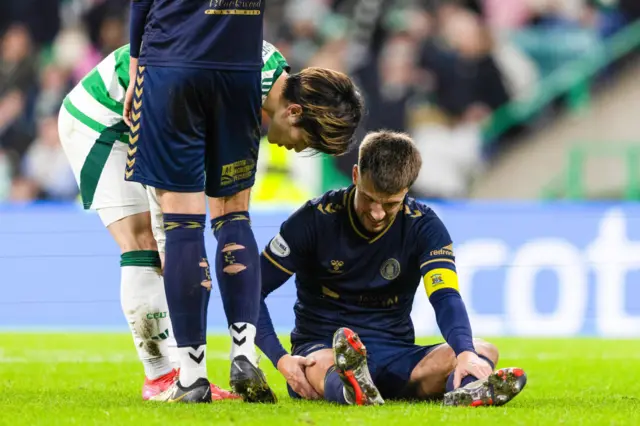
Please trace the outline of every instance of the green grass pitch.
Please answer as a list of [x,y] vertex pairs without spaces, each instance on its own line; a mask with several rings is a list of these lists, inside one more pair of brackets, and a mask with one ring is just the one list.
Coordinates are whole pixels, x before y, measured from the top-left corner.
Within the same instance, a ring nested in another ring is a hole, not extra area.
[[[437,404],[392,402],[382,407],[341,407],[322,402],[293,401],[287,396],[283,379],[264,357],[261,364],[279,398],[278,405],[262,406],[233,401],[197,406],[143,402],[139,396],[143,377],[129,334],[64,334],[0,333],[0,425],[176,425],[338,425],[509,425],[640,425],[640,341],[620,341],[585,339],[491,339],[501,350],[500,366],[520,366],[528,372],[529,382],[522,394],[505,407],[473,408],[442,407]],[[208,368],[210,379],[221,385],[228,384],[228,337],[212,336],[209,340]]]

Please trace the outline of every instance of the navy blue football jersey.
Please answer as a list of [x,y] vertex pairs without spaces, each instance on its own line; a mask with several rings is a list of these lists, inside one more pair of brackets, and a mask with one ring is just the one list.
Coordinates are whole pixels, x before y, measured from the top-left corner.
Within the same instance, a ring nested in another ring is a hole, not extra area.
[[147,65],[219,69],[230,70],[260,70],[262,66],[263,17],[265,0],[155,0],[148,15],[140,57],[140,65]]
[[277,236],[273,238],[264,251],[265,257],[285,272],[296,275],[297,301],[295,305],[296,325],[291,337],[293,344],[330,339],[337,328],[346,326],[352,328],[365,340],[392,340],[413,343],[415,338],[413,325],[410,316],[415,295],[422,277],[428,296],[443,288],[458,289],[458,285],[451,238],[443,223],[429,207],[409,197],[405,198],[402,210],[385,230],[373,236],[361,227],[353,209],[354,186],[345,189],[329,192],[317,199],[308,202],[283,223]]

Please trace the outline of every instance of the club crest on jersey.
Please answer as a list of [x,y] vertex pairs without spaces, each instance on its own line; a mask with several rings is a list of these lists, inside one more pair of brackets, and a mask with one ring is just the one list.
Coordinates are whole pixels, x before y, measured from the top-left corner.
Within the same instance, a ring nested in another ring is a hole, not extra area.
[[343,273],[342,267],[344,266],[344,262],[339,260],[330,260],[331,268],[328,270],[330,273],[337,274]]
[[436,274],[431,275],[432,285],[434,287],[443,283],[444,283],[444,281],[441,274],[436,273]]
[[393,280],[397,278],[400,274],[401,270],[399,261],[393,258],[390,258],[383,263],[381,267],[380,272],[383,277],[388,280]]
[[269,246],[272,253],[277,256],[282,258],[287,257],[290,253],[290,249],[287,243],[282,236],[278,233],[271,241],[270,246]]

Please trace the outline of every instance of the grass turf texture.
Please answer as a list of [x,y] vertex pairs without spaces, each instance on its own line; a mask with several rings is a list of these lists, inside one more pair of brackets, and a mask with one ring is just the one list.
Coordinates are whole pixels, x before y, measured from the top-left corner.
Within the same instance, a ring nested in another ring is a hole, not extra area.
[[[140,396],[143,374],[128,334],[62,334],[0,333],[0,425],[110,424],[165,425],[181,424],[196,425],[385,425],[450,425],[454,424],[485,425],[640,425],[640,341],[500,339],[491,339],[500,349],[502,354],[499,366],[519,366],[527,370],[529,381],[525,391],[507,406],[484,408],[458,408],[442,407],[438,404],[389,402],[384,407],[341,407],[322,402],[293,401],[288,397],[283,379],[264,357],[261,364],[279,398],[278,405],[251,405],[236,401],[194,406],[143,402]],[[228,388],[228,337],[209,337],[208,371],[210,380]]]

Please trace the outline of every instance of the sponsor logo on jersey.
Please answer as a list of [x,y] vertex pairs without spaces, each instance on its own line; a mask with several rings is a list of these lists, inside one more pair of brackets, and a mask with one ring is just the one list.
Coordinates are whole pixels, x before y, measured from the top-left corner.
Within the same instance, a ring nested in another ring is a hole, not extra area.
[[434,250],[429,253],[430,256],[454,256],[453,249],[453,244],[450,244],[438,250]]
[[290,249],[287,243],[282,236],[278,233],[271,241],[270,245],[270,249],[273,254],[277,256],[282,258],[287,257],[290,253]]
[[227,186],[239,181],[245,180],[251,178],[255,172],[256,164],[255,160],[251,159],[246,159],[225,165],[222,167],[221,186]]
[[260,15],[261,11],[261,0],[209,0],[209,9],[205,9],[205,14],[210,15]]
[[342,269],[344,265],[344,261],[336,260],[330,260],[331,268],[327,271],[334,274],[339,274],[344,272],[344,270]]
[[360,296],[357,302],[358,305],[369,308],[389,308],[398,305],[399,301],[398,295],[370,295],[361,295]]

